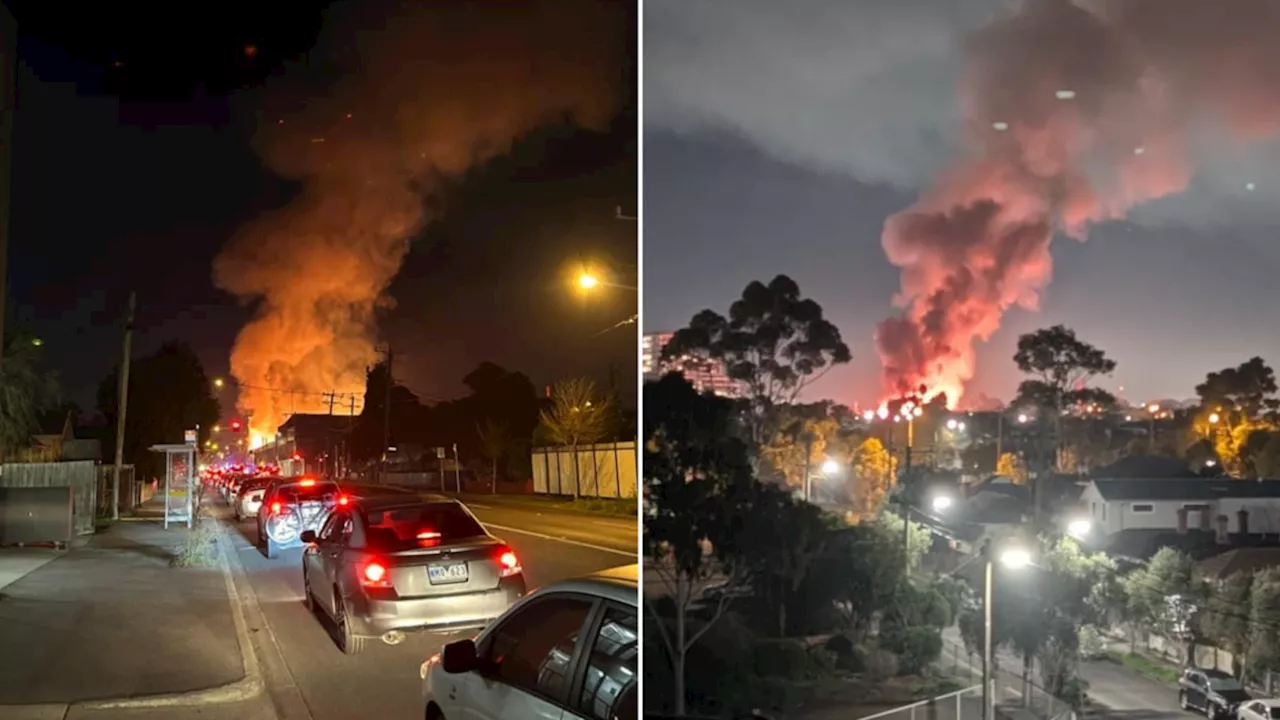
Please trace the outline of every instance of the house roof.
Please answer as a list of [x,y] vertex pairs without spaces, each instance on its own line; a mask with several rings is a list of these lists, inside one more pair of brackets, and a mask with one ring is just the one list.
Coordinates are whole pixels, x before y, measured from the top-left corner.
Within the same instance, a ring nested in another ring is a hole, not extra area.
[[1199,477],[1189,469],[1188,462],[1175,458],[1158,455],[1135,454],[1124,457],[1109,465],[1098,469],[1093,474],[1098,478],[1121,478],[1142,479],[1155,478],[1163,479],[1172,478],[1186,478]]
[[1139,500],[1210,500],[1224,498],[1280,498],[1280,480],[1238,480],[1215,478],[1099,478],[1092,481],[1100,495],[1108,501]]
[[1252,572],[1280,565],[1280,547],[1250,547],[1229,550],[1206,559],[1197,564],[1202,575],[1212,579],[1224,579],[1238,572]]
[[300,436],[310,436],[345,433],[352,427],[354,416],[342,415],[310,414],[294,413],[277,429],[280,433],[291,428]]

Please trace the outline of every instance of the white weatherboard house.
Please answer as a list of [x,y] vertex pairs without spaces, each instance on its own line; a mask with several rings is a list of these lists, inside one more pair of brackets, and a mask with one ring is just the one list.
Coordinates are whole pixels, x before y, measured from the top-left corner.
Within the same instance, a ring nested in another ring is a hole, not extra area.
[[1103,536],[1131,530],[1157,530],[1174,531],[1201,530],[1234,534],[1280,534],[1280,480],[1253,480],[1222,478],[1145,478],[1141,479],[1095,479],[1086,486],[1079,501]]

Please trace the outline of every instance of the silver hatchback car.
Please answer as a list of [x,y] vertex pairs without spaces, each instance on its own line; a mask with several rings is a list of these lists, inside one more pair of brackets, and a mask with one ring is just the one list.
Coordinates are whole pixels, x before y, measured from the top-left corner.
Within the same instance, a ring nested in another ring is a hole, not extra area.
[[477,519],[458,501],[443,496],[389,495],[350,499],[333,511],[318,532],[304,531],[301,538],[307,545],[303,557],[304,585],[308,606],[329,616],[336,629],[338,646],[346,655],[359,652],[367,638],[379,638],[390,645],[402,642],[406,631],[450,632],[479,628],[500,615],[527,592],[522,567],[512,548],[486,532]]
[[639,565],[632,565],[599,572],[586,577],[557,582],[534,591],[474,638],[451,643],[421,665],[426,720],[479,717],[497,720],[525,720],[529,718],[558,718],[562,720],[634,720],[638,719]]

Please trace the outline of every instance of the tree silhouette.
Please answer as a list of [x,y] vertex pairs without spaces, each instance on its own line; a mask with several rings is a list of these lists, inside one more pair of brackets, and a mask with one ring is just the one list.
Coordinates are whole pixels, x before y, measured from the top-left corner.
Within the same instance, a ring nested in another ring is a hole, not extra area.
[[502,421],[487,418],[482,422],[476,425],[482,454],[492,465],[492,491],[496,494],[500,463],[511,450],[511,440],[506,423]]
[[[126,461],[151,474],[158,474],[162,469],[162,458],[148,450],[154,444],[181,443],[186,430],[198,430],[198,441],[204,443],[220,416],[220,406],[212,394],[212,386],[195,351],[186,342],[168,342],[152,354],[131,363],[128,402],[126,413],[124,456]],[[107,419],[107,447],[114,447],[116,422],[118,414],[118,368],[100,382],[97,395],[98,408]]]
[[[749,576],[748,557],[740,550],[749,516],[774,509],[756,503],[755,485],[734,402],[709,394],[699,394],[681,375],[671,374],[644,386],[643,428],[645,443],[643,469],[647,510],[644,516],[645,554],[672,599],[668,618],[659,614],[659,606],[647,595],[644,601],[673,670],[675,715],[686,713],[686,657],[690,649],[723,617],[734,594],[722,591],[705,611],[698,608],[712,589],[723,582],[731,589]],[[692,623],[696,617],[704,620],[700,628]]]
[[586,378],[571,378],[558,382],[553,389],[551,407],[540,412],[541,423],[552,442],[571,447],[574,467],[574,498],[580,494],[579,464],[577,451],[579,446],[596,442],[605,436],[609,419],[607,401],[597,397],[594,382]]
[[30,445],[32,435],[38,431],[41,414],[56,405],[59,399],[59,386],[56,375],[41,369],[39,365],[42,345],[29,335],[17,333],[12,336],[4,349],[3,362],[0,366],[0,451],[7,455]]
[[851,355],[837,328],[824,318],[821,306],[811,299],[802,298],[797,283],[785,275],[778,275],[767,285],[755,280],[745,288],[741,298],[732,304],[727,318],[709,309],[694,315],[688,327],[678,330],[663,349],[663,358],[669,360],[691,356],[722,363],[728,376],[742,383],[751,411],[748,422],[754,447],[763,447],[776,429],[775,408],[779,405],[793,403],[806,386],[836,365],[849,362]]

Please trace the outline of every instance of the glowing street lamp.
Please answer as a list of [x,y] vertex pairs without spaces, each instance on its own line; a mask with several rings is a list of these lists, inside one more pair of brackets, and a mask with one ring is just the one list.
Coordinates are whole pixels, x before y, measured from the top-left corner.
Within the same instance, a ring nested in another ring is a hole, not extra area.
[[821,469],[822,473],[829,476],[837,474],[840,469],[839,463],[832,459],[828,459],[822,463]]
[[214,387],[218,389],[224,388],[225,382],[223,378],[217,377],[219,378],[214,378],[213,383]]
[[950,508],[953,504],[953,499],[948,495],[939,495],[934,497],[931,504],[934,511],[937,512],[943,512]]
[[888,415],[888,411],[886,407],[881,407],[877,412],[877,416],[882,420],[887,419]]
[[1015,570],[1024,568],[1031,564],[1031,556],[1029,552],[1021,548],[1010,548],[1003,551],[1000,558],[1002,565]]
[[876,417],[876,413],[871,410],[866,410],[862,416],[864,421],[869,423],[873,421]]
[[[994,689],[992,675],[994,667],[993,616],[993,591],[994,565],[990,540],[982,549],[985,560],[984,596],[983,607],[984,615],[983,672],[982,696],[983,704],[982,720],[994,720]],[[1031,562],[1030,553],[1022,548],[1013,547],[1004,549],[999,559],[1004,566],[1015,571],[1027,567]]]
[[581,288],[585,290],[589,290],[598,286],[600,281],[595,276],[588,272],[583,272],[578,279],[578,283]]
[[1221,418],[1217,412],[1214,412],[1209,415],[1208,420],[1209,424],[1216,424],[1220,422]]
[[1027,423],[1029,419],[1028,415],[1024,413],[1017,415],[1017,423],[1023,424]]
[[1082,539],[1089,535],[1092,529],[1092,524],[1090,520],[1085,518],[1080,518],[1072,520],[1068,524],[1068,532],[1073,538]]

